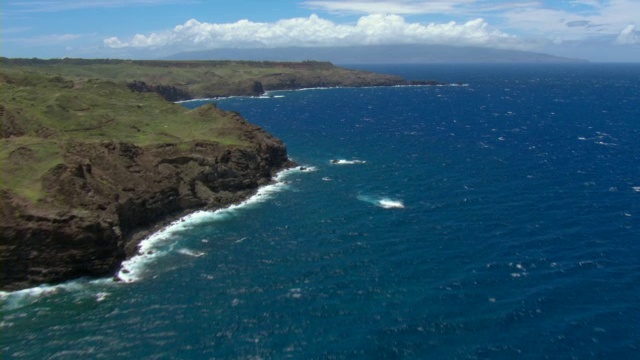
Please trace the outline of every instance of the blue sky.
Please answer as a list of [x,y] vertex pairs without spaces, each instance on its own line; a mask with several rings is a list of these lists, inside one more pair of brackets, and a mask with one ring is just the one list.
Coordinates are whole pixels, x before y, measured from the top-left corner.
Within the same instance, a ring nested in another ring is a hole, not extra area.
[[46,58],[65,57],[156,58],[183,51],[231,47],[342,46],[366,44],[412,43],[466,45],[534,51],[598,61],[640,61],[640,0],[568,0],[564,1],[444,0],[271,0],[267,1],[143,0],[4,0],[0,5],[1,14],[0,55],[11,57],[37,57]]

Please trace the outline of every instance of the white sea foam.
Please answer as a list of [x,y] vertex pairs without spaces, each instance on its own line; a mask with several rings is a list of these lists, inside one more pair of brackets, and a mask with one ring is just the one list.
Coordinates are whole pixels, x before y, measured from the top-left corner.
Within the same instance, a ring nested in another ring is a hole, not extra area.
[[205,255],[205,253],[203,252],[197,251],[190,249],[186,248],[182,248],[178,250],[179,253],[192,257],[200,257]]
[[[3,304],[3,307],[7,309],[15,309],[32,303],[42,298],[68,292],[73,292],[77,293],[84,292],[91,297],[96,297],[96,301],[102,301],[109,293],[103,291],[104,286],[115,283],[110,277],[104,279],[88,280],[84,279],[76,280],[60,284],[52,285],[44,284],[39,286],[10,292],[0,291],[0,300]],[[96,291],[99,289],[102,291]]]
[[306,172],[313,172],[317,171],[317,168],[312,166],[302,166],[292,169],[293,171]]
[[404,203],[403,205],[402,201],[397,200],[393,200],[385,198],[378,200],[378,205],[381,207],[388,209],[399,208],[404,208]]
[[222,99],[220,98],[196,98],[198,99],[193,99],[177,101],[173,102],[177,104],[194,102],[207,101],[212,101]]
[[636,186],[632,187],[633,191],[638,192],[640,192],[640,186]]
[[287,293],[287,297],[297,299],[302,298],[302,289],[300,288],[292,288],[291,290],[290,288],[288,295]]
[[282,95],[271,95],[268,93],[263,94],[265,95],[258,96],[258,98],[263,99],[283,98],[286,96]]
[[389,209],[401,209],[405,207],[402,201],[397,199],[393,199],[386,197],[380,197],[363,195],[359,195],[357,198],[362,201],[375,205],[382,208]]
[[[283,180],[292,173],[309,172],[317,171],[316,167],[308,166],[300,166],[279,172],[274,178],[274,183],[259,188],[255,195],[240,203],[231,205],[226,208],[213,211],[197,211],[175,221],[166,227],[143,240],[139,245],[137,255],[123,262],[117,277],[121,280],[128,283],[137,281],[143,278],[145,270],[148,266],[159,258],[173,252],[179,240],[180,234],[202,224],[220,221],[236,216],[240,209],[266,201],[275,194],[289,187]],[[185,255],[195,257],[203,256],[205,254],[184,248],[176,250]]]
[[361,164],[365,164],[366,162],[367,161],[355,159],[351,160],[343,159],[334,159],[330,161],[330,163],[336,165],[346,165]]

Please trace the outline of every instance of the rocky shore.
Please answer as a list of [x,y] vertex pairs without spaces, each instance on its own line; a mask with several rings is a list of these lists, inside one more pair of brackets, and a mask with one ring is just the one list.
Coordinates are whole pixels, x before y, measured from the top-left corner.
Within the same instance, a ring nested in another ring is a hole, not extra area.
[[104,80],[70,79],[58,76],[48,76],[21,71],[0,72],[0,83],[3,87],[0,161],[2,179],[0,191],[0,241],[1,291],[12,291],[45,283],[53,284],[81,277],[104,277],[116,274],[123,260],[136,254],[139,242],[151,231],[167,222],[196,209],[218,209],[249,198],[261,186],[269,183],[276,172],[294,165],[288,158],[285,144],[259,127],[248,122],[239,114],[221,110],[212,104],[191,110],[167,101],[154,92],[139,93],[125,84]]
[[[194,141],[180,146],[170,143],[140,147],[127,142],[71,143],[64,163],[51,169],[42,180],[47,197],[36,205],[24,201],[10,192],[3,190],[0,207],[2,222],[0,261],[2,265],[2,290],[14,290],[44,283],[53,283],[84,276],[95,277],[115,274],[123,260],[136,254],[138,242],[156,225],[192,210],[203,208],[218,209],[241,201],[252,195],[259,186],[269,183],[273,174],[279,170],[293,165],[288,159],[285,145],[279,140],[236,115],[238,130],[251,145],[246,147],[228,146],[209,141]],[[217,111],[212,106],[207,111]]]

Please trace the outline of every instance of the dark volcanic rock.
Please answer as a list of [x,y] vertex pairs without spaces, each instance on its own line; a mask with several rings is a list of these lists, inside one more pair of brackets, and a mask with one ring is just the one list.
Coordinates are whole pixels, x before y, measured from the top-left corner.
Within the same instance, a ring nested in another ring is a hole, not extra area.
[[154,92],[160,94],[164,98],[169,101],[175,102],[176,101],[190,100],[192,97],[188,92],[173,86],[163,85],[149,85],[142,81],[134,81],[127,84],[129,89],[135,92]]
[[[0,246],[0,261],[2,268],[2,290],[13,290],[44,283],[54,283],[84,276],[107,276],[115,273],[124,259],[136,254],[138,242],[156,226],[196,208],[220,208],[245,199],[254,193],[258,186],[268,183],[275,171],[294,165],[288,160],[285,144],[238,116],[238,125],[248,146],[229,146],[207,141],[196,141],[185,144],[163,144],[141,147],[129,143],[109,142],[86,143],[78,142],[68,144],[65,163],[52,168],[44,177],[43,186],[48,195],[35,206],[11,193],[2,191],[0,199],[0,214],[3,221]],[[198,111],[220,111],[211,106]]]

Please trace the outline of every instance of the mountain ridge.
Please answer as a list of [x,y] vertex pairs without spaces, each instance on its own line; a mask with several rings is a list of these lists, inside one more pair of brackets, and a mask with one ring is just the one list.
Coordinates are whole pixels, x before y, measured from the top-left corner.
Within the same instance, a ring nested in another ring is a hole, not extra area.
[[409,44],[405,45],[376,45],[341,47],[296,47],[274,48],[226,48],[196,51],[180,52],[164,58],[168,60],[236,60],[267,61],[327,61],[337,64],[418,64],[443,63],[586,63],[586,60],[562,57],[541,53],[518,50],[510,50],[468,46],[464,47],[445,45],[432,45]]

